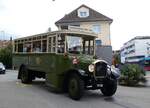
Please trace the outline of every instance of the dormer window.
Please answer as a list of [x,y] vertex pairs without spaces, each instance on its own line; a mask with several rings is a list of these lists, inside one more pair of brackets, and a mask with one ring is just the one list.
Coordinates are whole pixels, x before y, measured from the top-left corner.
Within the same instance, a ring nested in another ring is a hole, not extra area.
[[83,18],[85,18],[89,16],[89,9],[85,7],[82,7],[78,9],[78,17]]
[[80,17],[87,17],[87,12],[80,12]]

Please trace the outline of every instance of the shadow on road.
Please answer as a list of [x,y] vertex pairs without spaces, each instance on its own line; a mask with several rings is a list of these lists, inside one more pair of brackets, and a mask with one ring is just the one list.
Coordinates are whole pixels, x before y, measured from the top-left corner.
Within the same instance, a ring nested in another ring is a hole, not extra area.
[[[51,89],[45,84],[45,80],[36,80],[32,82],[32,87],[33,87],[37,89],[42,89],[40,90],[48,91],[50,93],[62,95],[68,97],[68,94],[66,93],[55,92]],[[85,100],[85,101],[94,99],[103,100],[104,98],[104,97],[101,92],[100,90],[86,90],[84,93],[83,99]],[[112,100],[113,102],[113,97],[112,99],[110,98],[111,99],[106,98],[106,101],[109,101],[107,100],[111,101]]]

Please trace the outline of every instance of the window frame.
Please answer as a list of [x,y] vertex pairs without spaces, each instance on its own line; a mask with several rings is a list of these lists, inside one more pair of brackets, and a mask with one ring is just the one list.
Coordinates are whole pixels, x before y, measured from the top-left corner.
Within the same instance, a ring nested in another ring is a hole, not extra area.
[[[95,24],[93,25],[92,26],[92,31],[97,34],[101,33],[101,25],[99,24]],[[100,29],[97,28],[98,26],[99,28]],[[97,31],[98,30],[100,31]]]
[[79,14],[80,12],[80,17],[83,17],[84,18],[88,16],[87,12],[85,11],[80,11]]

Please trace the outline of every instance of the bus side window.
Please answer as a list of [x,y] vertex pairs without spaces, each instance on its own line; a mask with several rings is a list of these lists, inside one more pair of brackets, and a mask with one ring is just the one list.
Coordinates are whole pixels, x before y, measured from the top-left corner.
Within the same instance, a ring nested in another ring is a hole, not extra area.
[[92,55],[94,51],[93,40],[86,40],[84,41],[83,42],[83,54],[87,54]]
[[47,48],[46,50],[47,46],[47,41],[46,40],[42,40],[42,52],[46,52]]
[[31,44],[28,44],[27,47],[27,52],[31,52]]
[[88,54],[88,52],[89,48],[88,50],[89,41],[85,41],[85,50],[84,54]]
[[56,37],[54,37],[56,36],[52,37],[52,52],[55,52],[56,48]]
[[34,42],[33,43],[33,52],[41,52],[41,41],[36,41]]
[[19,45],[15,44],[14,48],[14,52],[19,52],[17,50],[17,46]]
[[65,37],[63,36],[58,36],[58,45],[57,52],[60,53],[64,53],[65,47]]
[[18,44],[18,52],[23,52],[23,44]]
[[25,43],[23,47],[23,52],[31,52],[31,43]]

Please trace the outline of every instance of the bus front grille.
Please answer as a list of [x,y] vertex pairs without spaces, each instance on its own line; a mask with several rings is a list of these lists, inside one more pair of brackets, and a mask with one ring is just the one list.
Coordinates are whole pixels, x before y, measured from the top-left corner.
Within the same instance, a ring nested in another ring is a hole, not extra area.
[[107,64],[103,62],[99,62],[95,64],[95,76],[98,77],[105,77],[107,73]]

